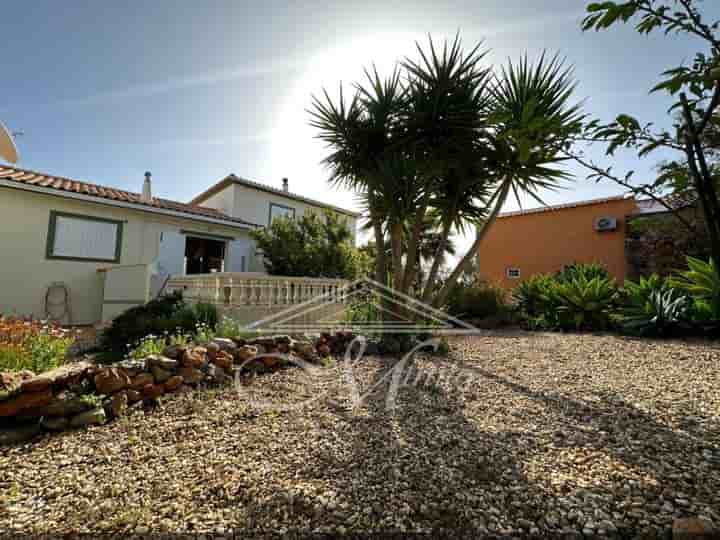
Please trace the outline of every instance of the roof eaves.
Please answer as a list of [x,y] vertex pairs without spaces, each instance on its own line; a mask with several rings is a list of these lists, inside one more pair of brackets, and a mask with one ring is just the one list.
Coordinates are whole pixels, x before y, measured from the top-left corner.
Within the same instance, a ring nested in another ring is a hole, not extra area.
[[137,210],[158,213],[166,213],[176,215],[184,215],[191,219],[221,223],[225,223],[231,226],[241,225],[246,228],[256,228],[261,226],[241,219],[232,217],[214,209],[199,207],[195,209],[189,204],[155,197],[151,203],[141,201],[139,194],[102,186],[86,182],[0,164],[0,168],[12,172],[0,173],[0,182],[7,183],[6,187],[13,187],[27,191],[41,192],[63,197],[76,199],[80,198],[86,201],[100,204],[130,207]]
[[507,212],[499,214],[497,218],[506,218],[552,212],[580,207],[597,205],[615,201],[626,200],[632,198],[627,195],[617,196],[566,203],[555,205],[550,205],[543,207]]

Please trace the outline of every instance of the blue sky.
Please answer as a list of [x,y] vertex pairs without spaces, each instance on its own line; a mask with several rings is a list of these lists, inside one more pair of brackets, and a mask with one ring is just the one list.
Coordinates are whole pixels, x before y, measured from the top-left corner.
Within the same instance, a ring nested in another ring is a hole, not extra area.
[[[4,64],[0,121],[26,134],[18,139],[24,167],[136,191],[141,189],[144,171],[152,170],[155,195],[186,201],[230,172],[278,187],[283,176],[289,177],[291,191],[347,207],[355,207],[354,195],[330,190],[319,162],[325,152],[307,124],[310,95],[326,85],[335,90],[340,80],[350,82],[360,77],[362,67],[374,61],[383,69],[413,49],[415,39],[452,37],[458,29],[468,48],[481,38],[492,51],[487,61],[498,64],[526,52],[535,57],[544,49],[562,54],[576,69],[578,99],[584,99],[588,113],[606,120],[628,111],[647,121],[666,122],[669,100],[663,95],[647,95],[661,71],[691,57],[699,43],[674,36],[640,37],[627,27],[600,33],[581,33],[579,25],[586,2],[579,0],[528,0],[372,1],[184,1],[53,1],[5,2],[1,24]],[[543,196],[550,204],[620,193],[616,186],[586,181],[582,173],[567,190]],[[652,161],[637,164],[623,156],[614,161],[618,170],[633,166],[642,178],[652,173]],[[707,1],[705,12],[719,11]]]

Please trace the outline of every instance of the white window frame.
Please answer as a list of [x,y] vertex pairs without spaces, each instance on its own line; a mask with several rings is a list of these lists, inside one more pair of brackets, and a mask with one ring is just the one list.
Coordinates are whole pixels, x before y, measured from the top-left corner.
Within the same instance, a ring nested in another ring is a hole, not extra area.
[[520,279],[521,275],[521,271],[519,267],[507,267],[506,270],[506,277],[509,279]]
[[[123,225],[122,221],[103,218],[92,216],[55,211],[51,211],[50,215],[46,249],[46,259],[66,260],[82,262],[92,262],[119,263],[121,258]],[[78,254],[56,254],[57,226],[57,222],[58,218],[64,218],[91,223],[99,223],[115,225],[115,237],[114,256],[109,258],[100,256],[86,256]]]

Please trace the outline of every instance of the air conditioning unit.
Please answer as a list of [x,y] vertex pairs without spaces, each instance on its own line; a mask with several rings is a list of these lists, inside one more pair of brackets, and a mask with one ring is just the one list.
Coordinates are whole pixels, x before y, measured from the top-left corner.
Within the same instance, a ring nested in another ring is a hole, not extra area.
[[617,219],[614,217],[605,216],[601,217],[595,219],[594,229],[600,232],[609,231],[613,231],[617,229]]

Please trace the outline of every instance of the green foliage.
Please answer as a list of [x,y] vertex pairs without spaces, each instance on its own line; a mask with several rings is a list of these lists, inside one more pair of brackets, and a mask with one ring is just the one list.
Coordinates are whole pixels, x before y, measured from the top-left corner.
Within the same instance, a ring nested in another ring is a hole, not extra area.
[[68,349],[72,343],[73,339],[63,338],[58,339],[46,334],[39,334],[28,337],[22,347],[0,347],[0,371],[14,371],[29,370],[37,374],[56,368],[64,362]]
[[43,321],[14,318],[7,318],[0,316],[0,371],[11,371],[30,370],[36,373],[40,373],[57,367],[64,362],[69,348],[74,341],[69,332],[55,324]]
[[[650,182],[642,184],[633,180],[634,170],[618,175],[609,167],[602,167],[586,160],[577,153],[567,153],[592,172],[590,178],[610,180],[636,193],[645,195],[664,205],[674,218],[692,233],[696,233],[697,225],[683,215],[681,210],[666,203],[665,195],[693,195],[703,215],[703,227],[707,230],[711,255],[716,266],[720,265],[720,207],[717,181],[720,168],[720,143],[717,118],[720,105],[720,69],[719,65],[720,37],[720,21],[707,3],[708,9],[703,11],[701,0],[628,0],[593,2],[587,6],[587,14],[582,24],[584,30],[604,30],[616,24],[633,22],[636,31],[642,34],[658,31],[692,37],[698,44],[699,50],[681,65],[667,69],[661,74],[662,79],[650,92],[665,92],[673,99],[669,112],[675,116],[660,123],[673,124],[669,129],[658,128],[651,123],[644,124],[627,114],[618,114],[614,122],[605,125],[598,120],[588,123],[584,138],[606,145],[606,153],[611,156],[617,149],[634,150],[640,159],[660,149],[665,160],[657,167],[658,175]],[[714,315],[718,316],[718,306],[710,302]]]
[[216,337],[218,337],[214,329],[208,325],[202,323],[198,323],[195,330],[194,336],[194,340],[196,343],[205,344],[210,342]]
[[93,409],[101,406],[103,401],[103,397],[96,394],[88,393],[80,396],[80,400],[84,403],[87,408]]
[[214,304],[205,302],[199,302],[193,306],[196,314],[198,323],[204,324],[214,328],[217,326],[218,320],[218,312],[217,308]]
[[648,302],[652,294],[658,292],[662,293],[669,289],[670,287],[664,278],[662,278],[656,274],[653,274],[648,277],[641,276],[638,282],[634,282],[630,280],[626,280],[624,287],[625,300],[628,305],[641,306]]
[[158,338],[151,335],[144,338],[128,353],[128,357],[135,359],[143,359],[150,355],[157,355],[161,354],[167,345],[164,337]]
[[576,329],[603,330],[608,328],[610,324],[610,316],[620,295],[614,280],[600,275],[592,277],[582,272],[578,272],[573,277],[555,281],[555,286],[551,288],[546,302],[550,305],[557,305],[556,317],[557,325],[563,329]]
[[568,265],[556,275],[556,280],[562,282],[572,281],[580,276],[584,277],[587,280],[591,280],[597,277],[604,279],[609,279],[610,277],[609,273],[605,267],[597,263],[586,263],[582,264],[576,263]]
[[73,340],[69,338],[58,338],[46,333],[31,335],[26,342],[26,346],[30,356],[31,360],[29,369],[37,373],[57,367],[62,363]]
[[653,289],[648,288],[638,289],[630,295],[630,302],[623,308],[623,329],[629,332],[644,335],[652,335],[665,336],[687,319],[691,304],[691,299],[672,288],[667,288],[662,284]]
[[375,303],[365,299],[358,299],[350,304],[345,311],[344,320],[350,323],[369,323],[380,322],[381,320],[379,309]]
[[245,327],[235,320],[226,316],[220,317],[220,319],[215,329],[215,333],[216,337],[231,339],[242,339],[257,336],[257,331],[249,331],[245,329]]
[[178,333],[190,333],[194,331],[198,323],[197,314],[193,308],[185,304],[180,293],[175,293],[151,301],[144,305],[132,308],[119,315],[104,332],[101,339],[101,347],[110,353],[123,354],[135,346],[144,338],[151,335],[156,336],[168,335]]
[[549,292],[554,284],[554,280],[551,275],[543,274],[535,274],[518,285],[513,291],[512,296],[514,304],[520,312],[522,316],[529,320],[540,317],[546,308],[549,296]]
[[276,218],[268,228],[255,230],[250,233],[257,244],[262,251],[266,269],[270,275],[338,278],[353,279],[359,277],[362,271],[369,266],[365,259],[365,255],[353,246],[353,236],[345,220],[336,213],[328,211],[321,215],[311,212],[306,213],[298,219]]
[[458,284],[451,293],[448,304],[448,310],[450,314],[459,317],[475,319],[482,319],[499,315],[507,312],[506,294],[504,290],[497,286],[487,283],[481,283],[473,285],[466,285]]
[[706,316],[710,314],[713,320],[720,320],[720,277],[713,261],[706,262],[692,257],[687,257],[688,270],[680,273],[668,280],[670,285],[688,293],[699,304],[695,309],[698,315]]
[[530,328],[573,330],[604,330],[610,326],[612,313],[619,300],[619,291],[614,281],[602,266],[595,264],[575,264],[554,275],[536,275],[521,283],[513,292],[514,303]]
[[[330,171],[332,182],[358,192],[367,212],[377,246],[390,246],[389,255],[384,248],[376,251],[376,275],[383,276],[391,270],[393,287],[408,295],[417,284],[415,280],[423,223],[428,215],[437,215],[439,227],[428,261],[431,265],[420,296],[424,301],[444,306],[458,280],[475,254],[483,231],[487,230],[509,195],[538,197],[540,189],[551,188],[569,177],[559,167],[561,151],[581,126],[582,113],[573,100],[574,83],[571,71],[560,58],[542,56],[534,65],[525,58],[496,69],[482,64],[487,55],[480,44],[465,51],[459,37],[438,47],[431,39],[427,47],[417,46],[417,56],[403,60],[385,79],[374,70],[367,72],[367,81],[356,84],[352,99],[346,99],[341,89],[337,102],[324,91],[321,98],[313,96],[311,125],[318,129],[318,138],[327,144],[330,152],[323,161]],[[477,226],[479,233],[476,244],[463,256],[440,288],[438,277],[449,237]]]

